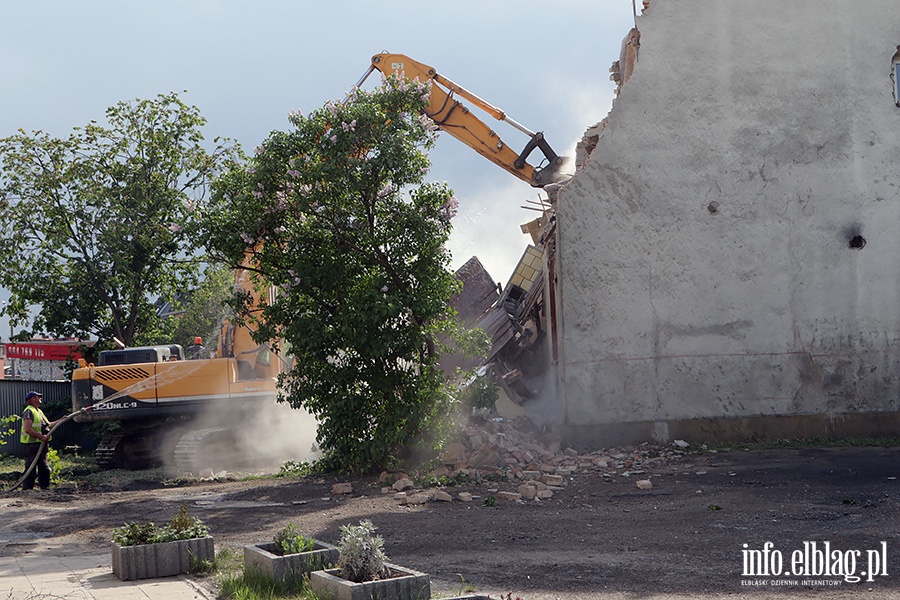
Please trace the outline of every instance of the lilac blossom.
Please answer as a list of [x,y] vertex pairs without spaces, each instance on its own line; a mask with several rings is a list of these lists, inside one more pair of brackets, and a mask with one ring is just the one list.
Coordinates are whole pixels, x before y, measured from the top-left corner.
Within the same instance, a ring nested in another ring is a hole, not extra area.
[[182,231],[183,227],[177,223],[173,223],[168,226],[169,231],[173,233],[177,233],[181,231]]
[[389,195],[393,192],[393,187],[392,183],[388,182],[377,192],[377,198],[383,198]]
[[441,218],[445,220],[445,221],[449,221],[457,215],[458,211],[459,201],[455,196],[451,196],[444,204],[441,209]]

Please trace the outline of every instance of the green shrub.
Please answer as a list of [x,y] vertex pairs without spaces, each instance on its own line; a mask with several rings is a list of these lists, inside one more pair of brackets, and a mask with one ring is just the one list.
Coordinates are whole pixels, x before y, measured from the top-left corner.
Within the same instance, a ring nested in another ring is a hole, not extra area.
[[122,546],[128,546],[141,545],[155,543],[158,529],[151,521],[143,524],[135,522],[130,522],[122,527],[114,529],[112,535],[112,541]]
[[50,470],[50,480],[52,484],[57,485],[62,482],[62,471],[63,469],[61,460],[58,451],[49,447],[46,456],[48,465]]
[[499,396],[499,388],[493,377],[490,367],[475,370],[468,383],[461,391],[460,398],[465,405],[475,409],[493,409]]
[[156,526],[153,522],[141,523],[131,522],[113,530],[112,541],[122,546],[128,546],[167,542],[200,538],[207,536],[209,532],[208,528],[199,518],[191,517],[188,513],[187,505],[183,504],[178,514],[171,519],[169,523],[163,526]]
[[9,416],[0,418],[0,445],[4,445],[8,442],[3,438],[13,436],[16,432],[16,422],[20,419],[19,415],[11,415]]
[[313,550],[315,545],[313,538],[301,535],[293,523],[289,523],[273,537],[278,555],[285,555],[296,554]]
[[303,477],[309,475],[313,472],[313,468],[311,464],[305,461],[299,461],[289,460],[284,462],[281,466],[277,477]]
[[383,539],[379,536],[374,535],[375,527],[370,520],[362,520],[358,526],[345,525],[340,527],[341,535],[338,547],[339,551],[338,566],[341,570],[341,577],[356,582],[371,581],[386,571],[385,563],[387,559],[383,550]]

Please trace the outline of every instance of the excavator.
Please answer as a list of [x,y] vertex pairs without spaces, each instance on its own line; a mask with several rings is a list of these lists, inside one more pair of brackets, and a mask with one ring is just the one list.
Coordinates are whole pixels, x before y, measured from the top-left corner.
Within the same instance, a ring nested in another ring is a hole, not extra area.
[[[244,433],[254,434],[246,426],[263,405],[274,405],[276,397],[276,377],[287,365],[268,345],[259,345],[252,340],[250,326],[225,322],[220,333],[216,358],[187,360],[181,345],[169,345],[125,348],[100,352],[97,364],[89,364],[82,358],[72,377],[73,410],[78,411],[75,422],[121,421],[121,431],[101,439],[94,453],[100,468],[140,469],[163,464],[173,464],[182,471],[197,472],[202,468],[233,466],[256,466],[247,462],[253,454],[247,447],[253,440],[241,438]],[[237,270],[235,286],[258,296],[246,271]]]
[[[397,74],[413,80],[432,83],[429,103],[424,112],[438,127],[516,177],[535,187],[543,187],[552,183],[560,183],[569,179],[571,174],[564,172],[570,160],[555,154],[542,132],[533,132],[511,118],[503,111],[440,74],[433,68],[404,55],[385,53],[373,55],[370,65],[354,87],[359,88],[376,69],[384,75]],[[516,152],[500,139],[499,135],[456,98],[457,96],[467,100],[499,121],[504,121],[530,138],[521,152]],[[545,159],[538,168],[526,162],[535,149],[540,150]]]
[[[277,375],[287,370],[285,361],[267,346],[254,343],[248,325],[224,324],[215,358],[186,361],[182,346],[172,345],[126,348],[101,352],[95,365],[83,361],[73,373],[72,391],[76,422],[122,421],[122,430],[101,440],[94,454],[100,468],[139,469],[162,464],[173,464],[182,471],[197,472],[226,462],[228,467],[242,466],[241,459],[252,455],[239,433],[248,431],[247,422],[261,407],[275,405]],[[376,70],[432,83],[429,103],[424,112],[437,126],[515,176],[537,188],[567,180],[570,176],[563,171],[568,161],[554,152],[541,132],[531,132],[497,108],[438,73],[431,67],[400,54],[381,53],[372,57],[370,66],[356,85],[357,89]],[[505,121],[529,137],[522,151],[514,152],[496,133],[456,98],[464,98],[500,121]],[[257,295],[246,271],[236,271],[237,288]],[[544,154],[544,161],[537,167],[527,162],[535,148]]]

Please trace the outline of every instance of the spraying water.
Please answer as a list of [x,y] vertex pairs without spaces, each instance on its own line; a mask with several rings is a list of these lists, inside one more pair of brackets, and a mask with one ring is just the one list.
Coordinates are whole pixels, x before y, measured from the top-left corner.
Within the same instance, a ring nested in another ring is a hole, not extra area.
[[190,375],[200,368],[200,363],[185,368],[173,369],[157,373],[139,381],[103,399],[103,402],[95,403],[91,406],[92,410],[102,409],[102,407],[120,398],[173,383]]

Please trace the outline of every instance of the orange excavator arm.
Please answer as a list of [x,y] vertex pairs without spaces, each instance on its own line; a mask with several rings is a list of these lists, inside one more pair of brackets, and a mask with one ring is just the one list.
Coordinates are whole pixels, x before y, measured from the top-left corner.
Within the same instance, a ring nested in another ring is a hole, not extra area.
[[[432,87],[429,104],[424,112],[441,129],[464,143],[486,158],[534,187],[542,187],[548,184],[567,180],[570,176],[561,172],[567,160],[557,155],[545,140],[542,132],[532,132],[506,115],[504,111],[494,106],[445,77],[437,73],[435,69],[401,54],[381,53],[372,57],[370,67],[357,84],[358,88],[371,73],[377,70],[386,75],[394,73],[403,75],[411,80],[432,81]],[[516,152],[505,144],[496,132],[474,114],[458,98],[463,98],[500,121],[505,121],[530,137],[522,152]],[[539,167],[534,167],[526,161],[535,148],[543,153],[546,162]]]

